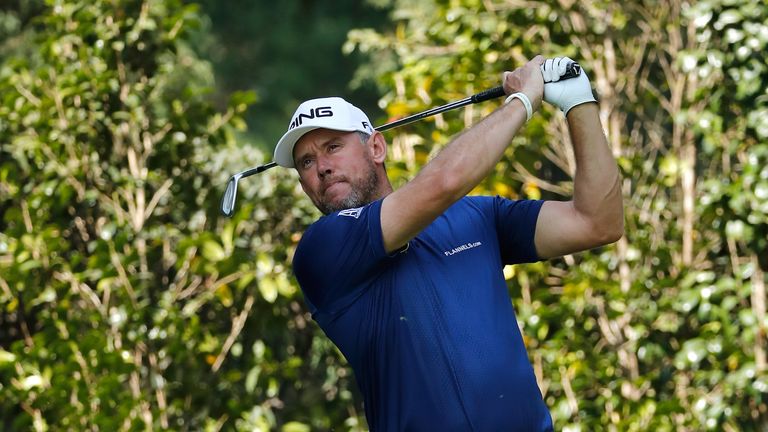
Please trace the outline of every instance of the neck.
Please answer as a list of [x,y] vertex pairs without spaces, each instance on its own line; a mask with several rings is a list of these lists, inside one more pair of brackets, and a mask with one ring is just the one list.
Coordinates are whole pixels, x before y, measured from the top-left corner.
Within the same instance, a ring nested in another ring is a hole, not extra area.
[[386,170],[382,169],[379,176],[380,180],[377,197],[376,200],[381,199],[391,194],[394,190],[388,178]]

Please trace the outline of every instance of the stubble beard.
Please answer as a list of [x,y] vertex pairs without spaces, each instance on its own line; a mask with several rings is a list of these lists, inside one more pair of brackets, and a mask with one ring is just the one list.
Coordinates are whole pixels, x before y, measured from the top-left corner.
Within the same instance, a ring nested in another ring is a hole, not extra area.
[[372,160],[367,159],[368,167],[368,175],[358,181],[353,183],[349,183],[351,191],[345,198],[335,203],[318,200],[315,204],[318,209],[325,215],[351,208],[361,207],[371,202],[375,199],[378,188],[379,178],[376,168]]

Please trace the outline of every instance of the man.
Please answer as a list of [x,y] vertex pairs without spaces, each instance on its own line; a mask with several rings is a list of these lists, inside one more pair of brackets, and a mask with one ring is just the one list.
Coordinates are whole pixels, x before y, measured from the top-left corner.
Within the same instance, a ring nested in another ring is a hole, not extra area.
[[[618,171],[599,123],[597,107],[585,72],[579,78],[557,82],[571,59],[546,60],[539,55],[521,68],[503,74],[504,91],[511,95],[503,106],[457,137],[404,186],[394,192],[385,172],[386,142],[360,110],[340,98],[315,99],[301,104],[275,151],[275,161],[282,166],[296,168],[304,191],[325,215],[305,232],[294,257],[294,270],[314,319],[343,353],[355,372],[364,399],[366,415],[372,431],[514,431],[552,431],[552,420],[542,398],[519,331],[502,270],[504,265],[552,258],[614,242],[623,234],[623,216]],[[512,201],[496,197],[465,197],[491,171],[518,130],[541,104],[542,98],[562,109],[567,118],[577,163],[572,202]]]

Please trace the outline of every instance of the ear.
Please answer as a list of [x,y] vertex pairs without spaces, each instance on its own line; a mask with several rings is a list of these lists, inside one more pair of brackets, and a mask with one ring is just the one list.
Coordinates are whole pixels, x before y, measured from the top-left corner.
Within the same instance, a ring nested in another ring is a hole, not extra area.
[[373,159],[375,163],[384,163],[386,158],[387,148],[387,143],[385,139],[381,133],[376,130],[373,135],[369,138],[369,144],[371,147],[371,154]]

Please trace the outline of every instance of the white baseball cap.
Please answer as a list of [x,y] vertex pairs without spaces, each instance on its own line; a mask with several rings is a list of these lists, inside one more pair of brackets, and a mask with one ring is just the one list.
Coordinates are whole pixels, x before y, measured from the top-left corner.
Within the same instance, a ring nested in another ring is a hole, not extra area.
[[329,97],[309,100],[302,103],[295,112],[288,127],[288,131],[284,134],[275,147],[274,160],[281,167],[294,168],[293,150],[296,143],[303,135],[310,131],[321,128],[340,131],[358,131],[373,135],[374,130],[369,119],[361,110],[340,97]]

